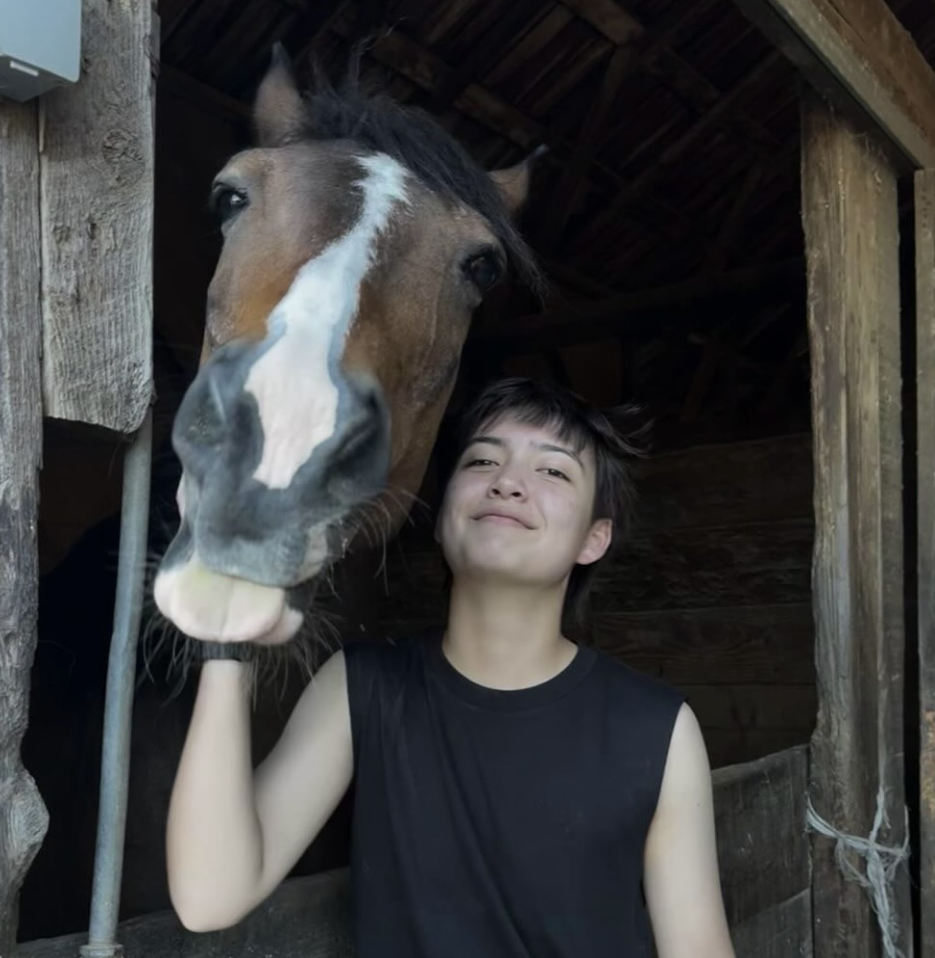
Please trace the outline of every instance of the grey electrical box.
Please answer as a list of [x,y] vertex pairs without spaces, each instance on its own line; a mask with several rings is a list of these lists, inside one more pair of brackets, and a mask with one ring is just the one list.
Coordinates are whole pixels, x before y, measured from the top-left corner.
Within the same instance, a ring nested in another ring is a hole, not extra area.
[[0,0],[0,96],[22,102],[33,98],[61,84],[78,82],[80,71],[81,33],[81,0]]

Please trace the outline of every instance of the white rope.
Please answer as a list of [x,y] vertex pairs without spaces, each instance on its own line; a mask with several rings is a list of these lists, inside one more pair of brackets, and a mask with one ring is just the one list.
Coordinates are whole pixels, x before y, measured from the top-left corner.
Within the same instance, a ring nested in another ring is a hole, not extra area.
[[[807,811],[807,823],[809,828],[835,841],[835,856],[839,869],[846,880],[857,883],[867,892],[877,919],[886,958],[906,958],[905,953],[898,946],[901,931],[898,918],[891,901],[892,884],[897,870],[909,857],[909,832],[908,813],[905,809],[905,839],[901,846],[887,846],[877,842],[880,829],[889,825],[885,807],[885,793],[882,783],[878,791],[876,812],[870,836],[866,838],[847,834],[836,829],[816,813],[809,797]],[[848,856],[848,851],[855,852],[866,861],[865,873],[854,865]]]

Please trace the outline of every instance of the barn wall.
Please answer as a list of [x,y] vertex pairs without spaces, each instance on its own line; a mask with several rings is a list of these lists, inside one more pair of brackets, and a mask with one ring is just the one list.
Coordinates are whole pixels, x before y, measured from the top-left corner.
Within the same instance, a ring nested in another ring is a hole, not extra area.
[[593,636],[595,644],[683,689],[700,717],[714,766],[750,760],[808,740],[816,714],[810,574],[812,541],[811,436],[802,435],[690,449],[653,458],[640,471],[639,525],[623,557],[600,583],[595,594]]
[[[806,436],[759,443],[695,449],[654,457],[642,467],[640,525],[626,554],[597,587],[593,632],[583,637],[622,656],[628,662],[686,688],[701,717],[716,766],[806,741],[814,717],[809,593],[810,445]],[[50,834],[23,891],[21,932],[27,940],[86,928],[93,854],[104,680],[111,627],[120,488],[119,455],[105,436],[55,424],[47,427],[40,528],[44,577],[39,621],[40,639],[26,757],[52,814]],[[175,400],[197,361],[204,311],[204,293],[214,265],[218,234],[204,206],[211,177],[236,148],[241,130],[168,93],[159,97],[157,123],[155,300],[157,405],[154,510],[165,514],[174,494],[171,456],[165,444]],[[177,696],[160,673],[140,686],[135,711],[122,917],[128,918],[168,907],[163,851],[166,808],[191,705],[191,686]],[[347,636],[405,632],[419,625],[439,623],[442,613],[441,568],[423,522],[389,546],[385,577],[374,576],[380,557],[363,557],[347,607]],[[562,360],[573,385],[586,385],[589,398],[604,405],[619,401],[628,358],[619,343],[563,350]],[[296,870],[301,875],[343,864],[347,824],[346,803],[322,839]],[[280,702],[274,689],[262,701],[255,731],[257,756],[276,738],[298,689],[295,684]],[[514,362],[507,371],[553,376],[556,366],[539,359]],[[430,501],[434,495],[430,476],[423,491]],[[779,482],[779,466],[792,470]]]
[[[811,436],[804,434],[755,441],[704,446],[653,456],[639,465],[636,526],[620,557],[608,566],[595,584],[590,620],[580,637],[635,667],[684,689],[701,720],[714,766],[751,760],[808,740],[816,715],[810,575],[812,539]],[[369,627],[396,634],[437,624],[444,616],[443,570],[427,525],[405,535],[389,552],[384,590]]]
[[[122,482],[122,446],[112,433],[78,424],[46,419],[44,426],[38,531],[40,571],[39,643],[34,666],[29,722],[22,753],[51,812],[49,833],[27,878],[20,904],[22,937],[71,932],[88,926],[107,659],[112,628]],[[204,296],[216,257],[217,230],[205,204],[212,177],[235,148],[235,133],[230,124],[168,94],[157,99],[154,295],[155,319],[154,371],[157,395],[154,422],[153,548],[171,522],[177,474],[168,439],[173,411],[197,363],[204,319]],[[167,906],[163,849],[166,806],[188,718],[190,689],[175,697],[173,684],[160,672],[153,681],[141,682],[134,713],[129,816],[122,916],[139,914]]]
[[[801,834],[807,778],[807,749],[801,748],[774,755],[761,761],[716,772],[713,783],[722,889],[737,958],[787,958],[811,955],[810,867],[807,843]],[[204,935],[185,932],[172,912],[162,911],[123,924],[118,935],[128,954],[142,954],[152,958],[219,958],[231,955],[275,955],[290,958],[349,958],[352,951],[349,935],[349,889],[346,868],[285,882],[244,921],[229,929]],[[76,936],[31,942],[22,949],[24,958],[71,958],[83,941]]]

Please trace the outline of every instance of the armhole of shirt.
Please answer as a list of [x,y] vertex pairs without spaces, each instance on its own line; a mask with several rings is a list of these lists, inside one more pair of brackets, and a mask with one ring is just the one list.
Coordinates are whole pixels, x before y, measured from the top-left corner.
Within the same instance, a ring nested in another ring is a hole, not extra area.
[[373,651],[362,643],[348,643],[344,648],[348,702],[350,715],[353,753],[356,768],[369,714],[369,706],[373,699],[374,670],[373,663]]
[[662,759],[659,766],[659,770],[652,805],[652,812],[649,822],[650,826],[657,812],[672,742],[674,731],[682,706],[688,702],[688,696],[680,690],[668,685],[670,711],[666,719],[663,733],[660,737],[663,747]]

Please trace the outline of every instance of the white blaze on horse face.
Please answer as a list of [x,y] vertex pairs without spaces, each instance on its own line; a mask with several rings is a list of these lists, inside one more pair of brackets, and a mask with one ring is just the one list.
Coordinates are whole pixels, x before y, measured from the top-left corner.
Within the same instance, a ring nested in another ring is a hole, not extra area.
[[339,392],[332,375],[358,309],[360,289],[372,263],[378,236],[388,225],[395,206],[407,203],[405,168],[384,153],[357,158],[366,175],[360,184],[363,194],[363,211],[355,226],[300,269],[288,292],[272,311],[267,330],[279,338],[253,365],[244,386],[255,398],[263,431],[263,453],[253,477],[270,488],[287,489],[301,466],[308,461],[316,447],[333,435],[337,421]]

